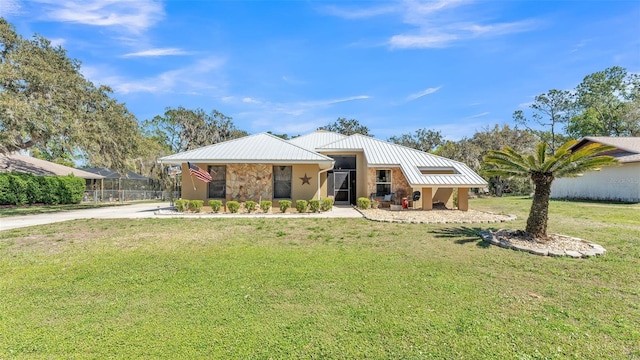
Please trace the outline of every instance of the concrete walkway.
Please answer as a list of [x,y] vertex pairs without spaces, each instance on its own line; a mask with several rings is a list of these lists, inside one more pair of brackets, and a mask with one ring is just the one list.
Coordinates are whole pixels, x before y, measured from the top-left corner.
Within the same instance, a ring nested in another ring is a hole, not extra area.
[[314,214],[309,213],[305,214],[288,213],[286,214],[275,213],[271,214],[178,214],[169,212],[169,205],[166,201],[161,203],[149,203],[135,204],[69,211],[41,214],[7,217],[0,218],[0,231],[5,230],[34,226],[79,219],[110,219],[125,218],[129,219],[136,218],[174,218],[178,217],[193,218],[228,218],[235,217],[240,218],[263,217],[310,218],[310,217],[329,218],[357,218],[363,216],[358,211],[349,206],[334,206],[331,211]]

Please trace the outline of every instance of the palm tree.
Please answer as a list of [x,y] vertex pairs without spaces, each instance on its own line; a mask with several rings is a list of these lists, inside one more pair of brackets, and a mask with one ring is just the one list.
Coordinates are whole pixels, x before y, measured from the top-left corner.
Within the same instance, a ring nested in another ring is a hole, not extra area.
[[564,144],[552,154],[547,154],[547,144],[542,142],[537,145],[536,154],[527,156],[519,153],[508,147],[499,151],[491,151],[484,157],[484,161],[488,168],[484,173],[489,176],[529,177],[534,184],[535,189],[532,203],[525,231],[536,239],[544,240],[547,235],[548,209],[552,182],[556,178],[581,176],[585,171],[598,170],[603,166],[618,164],[617,160],[610,156],[602,155],[602,153],[615,149],[615,147],[593,143],[573,151],[571,149],[579,140],[573,140]]

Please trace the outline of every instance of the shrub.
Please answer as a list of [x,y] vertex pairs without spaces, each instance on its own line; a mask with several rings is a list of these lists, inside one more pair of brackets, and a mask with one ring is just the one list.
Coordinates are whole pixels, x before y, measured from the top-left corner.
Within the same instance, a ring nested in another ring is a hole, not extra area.
[[287,209],[291,207],[291,201],[289,200],[279,200],[278,202],[279,204],[280,210],[283,214],[284,213],[288,210]]
[[222,203],[223,204],[221,200],[210,200],[209,199],[208,204],[212,209],[212,210],[214,213],[218,213],[222,207]]
[[75,204],[80,203],[84,194],[85,186],[85,180],[81,178],[70,175],[68,176],[61,176],[57,177],[59,181],[59,190],[60,202],[64,204]]
[[330,211],[333,206],[334,200],[331,198],[325,198],[321,200],[321,205],[320,207],[322,211]]
[[49,205],[56,205],[60,203],[60,196],[57,189],[58,189],[59,183],[58,178],[54,176],[46,176],[39,179],[40,185],[42,189],[42,202]]
[[42,187],[41,187],[37,177],[30,174],[24,174],[29,176],[25,176],[26,184],[26,190],[27,202],[30,204],[40,203],[44,201],[42,201]]
[[358,207],[361,209],[366,209],[370,208],[371,204],[371,202],[369,198],[363,197],[359,197],[357,200]]
[[202,200],[190,200],[188,204],[188,206],[189,210],[195,212],[195,213],[199,213],[201,211],[204,201]]
[[253,201],[250,200],[245,202],[245,207],[249,213],[253,212],[256,208],[257,203],[254,201]]
[[10,191],[9,186],[9,179],[7,175],[8,174],[0,174],[0,203],[1,205],[12,204],[11,198],[14,194]]
[[299,213],[303,213],[307,211],[308,203],[306,200],[296,200],[296,206],[295,204],[296,209]]
[[315,213],[319,211],[320,207],[320,200],[316,199],[312,199],[310,200],[309,201],[309,207],[310,211]]
[[272,201],[266,200],[262,200],[260,203],[260,209],[265,213],[267,213],[272,206]]
[[184,212],[187,210],[189,202],[189,200],[183,199],[179,199],[174,202],[177,211],[180,212]]
[[35,176],[30,174],[12,173],[0,174],[0,204],[7,205],[16,205],[40,203],[51,205],[62,203],[67,204],[73,204],[78,203],[82,200],[85,189],[85,180],[81,178],[73,176]]
[[229,201],[226,203],[227,209],[228,209],[230,213],[237,213],[240,207],[240,203],[237,201]]
[[12,198],[13,205],[23,205],[27,203],[27,193],[26,195],[27,187],[27,182],[23,178],[23,177],[17,174],[9,174],[9,189],[14,195]]

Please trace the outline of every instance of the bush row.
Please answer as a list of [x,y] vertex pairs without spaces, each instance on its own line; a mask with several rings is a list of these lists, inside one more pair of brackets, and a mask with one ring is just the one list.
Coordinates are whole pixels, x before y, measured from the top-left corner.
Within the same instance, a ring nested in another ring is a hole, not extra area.
[[[314,212],[327,211],[331,209],[333,205],[333,198],[326,198],[321,200],[313,199],[308,201],[304,200],[295,200],[295,209],[300,213],[304,213],[308,211]],[[225,206],[229,213],[237,213],[243,204],[237,201],[228,201],[224,204],[222,200],[209,200],[208,203],[214,213],[218,213],[224,210]],[[200,200],[193,200],[181,199],[174,202],[176,210],[180,212],[185,212],[187,211],[199,213],[201,211],[204,201]],[[266,213],[272,208],[272,201],[266,200],[262,200],[259,204],[251,200],[244,202],[244,207],[248,213],[252,213],[259,207],[262,212]],[[284,214],[292,205],[291,200],[278,200],[279,210]]]
[[71,175],[67,176],[36,176],[31,174],[13,173],[0,173],[0,205],[19,205],[40,203],[49,205],[66,204],[77,204],[82,200],[85,189],[85,180],[81,178]]

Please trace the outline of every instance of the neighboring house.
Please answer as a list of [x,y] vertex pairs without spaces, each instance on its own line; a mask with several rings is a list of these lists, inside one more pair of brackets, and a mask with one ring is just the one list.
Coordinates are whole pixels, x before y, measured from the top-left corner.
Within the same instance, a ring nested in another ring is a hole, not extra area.
[[560,199],[579,199],[633,202],[640,202],[640,137],[585,137],[572,147],[572,151],[593,143],[613,146],[617,149],[606,154],[613,156],[619,161],[620,165],[603,168],[599,171],[586,172],[583,176],[575,178],[561,178],[553,181],[551,191],[551,198]]
[[[453,190],[457,188],[460,194],[466,194],[469,188],[486,187],[486,181],[462,163],[413,149],[358,134],[349,136],[323,131],[318,131],[286,141],[267,133],[256,134],[160,158],[160,164],[182,164],[182,197],[188,199],[215,199],[247,201],[290,199],[291,200],[334,197],[336,204],[355,204],[358,197],[373,197],[383,200],[405,196],[411,199],[414,192],[419,192],[420,200],[413,203],[415,208],[431,209],[433,203],[451,204]],[[211,175],[212,181],[206,184],[189,174],[188,161]],[[468,210],[467,196],[460,196],[458,207],[462,210]]]
[[6,155],[0,154],[0,172],[10,172],[27,173],[39,176],[52,175],[65,176],[71,174],[89,181],[92,181],[104,179],[104,176],[81,170],[25,155],[14,153]]

